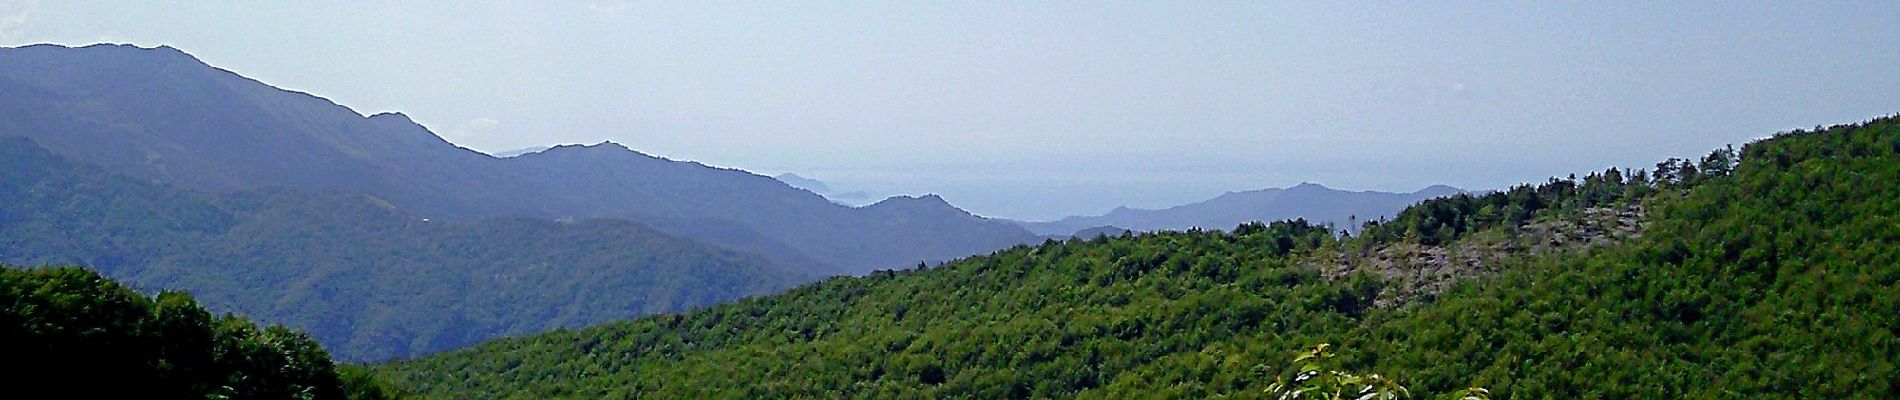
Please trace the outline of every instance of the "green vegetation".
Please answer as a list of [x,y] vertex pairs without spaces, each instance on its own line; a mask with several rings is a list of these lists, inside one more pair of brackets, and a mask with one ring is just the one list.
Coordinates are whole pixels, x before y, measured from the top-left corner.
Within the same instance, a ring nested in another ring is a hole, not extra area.
[[[1324,332],[1348,328],[1378,287],[1370,280],[1324,283],[1316,272],[1289,264],[1288,253],[1310,250],[1333,241],[1325,228],[1297,222],[1246,226],[1236,235],[1207,232],[1163,233],[1027,246],[926,270],[878,272],[864,278],[836,278],[771,297],[741,301],[696,312],[488,343],[477,347],[390,366],[398,382],[443,397],[610,398],[640,394],[659,398],[835,396],[840,393],[866,397],[930,398],[952,396],[1007,398],[1060,396],[1103,385],[1121,374],[1169,355],[1220,349],[1204,347],[1274,327],[1288,332]],[[1241,365],[1236,380],[1213,382],[1219,390],[1264,389]],[[1190,396],[1210,393],[1206,387],[1184,387],[1162,392]]]
[[1900,119],[1884,118],[1864,124],[1785,134],[1746,146],[1733,169],[1720,168],[1727,150],[1715,152],[1696,173],[1657,174],[1671,190],[1654,199],[1643,238],[1582,257],[1542,257],[1493,279],[1472,282],[1442,295],[1436,302],[1370,318],[1362,333],[1340,342],[1367,355],[1363,361],[1380,371],[1404,371],[1418,390],[1443,391],[1471,383],[1514,397],[1690,398],[1892,398],[1900,394],[1900,298],[1900,162]]
[[[1482,386],[1495,398],[1891,398],[1900,395],[1900,324],[1900,120],[1885,117],[1868,123],[1784,134],[1734,150],[1719,150],[1697,163],[1672,159],[1653,171],[1611,171],[1490,194],[1430,201],[1368,227],[1360,237],[1337,240],[1328,229],[1299,221],[1244,225],[1231,232],[1168,232],[1022,246],[925,270],[880,272],[862,278],[836,278],[785,293],[690,312],[491,342],[476,347],[377,367],[378,373],[430,397],[567,398],[1036,398],[1258,398],[1299,365],[1284,360],[1321,342],[1357,350],[1328,360],[1331,371],[1377,371],[1419,397],[1463,396]],[[1622,243],[1497,258],[1497,273],[1471,275],[1430,298],[1374,308],[1373,301],[1390,284],[1368,272],[1321,273],[1347,254],[1394,243],[1430,246],[1518,233],[1520,224],[1568,218],[1605,205],[1646,209],[1641,235]]]
[[[1479,231],[1529,223],[1538,213],[1571,213],[1595,207],[1626,206],[1642,200],[1661,187],[1681,187],[1695,183],[1669,180],[1652,182],[1646,172],[1639,170],[1626,178],[1620,170],[1612,168],[1603,172],[1591,174],[1579,181],[1573,176],[1569,179],[1553,179],[1542,185],[1520,185],[1504,191],[1482,195],[1460,194],[1427,200],[1404,210],[1391,220],[1369,221],[1361,232],[1367,243],[1389,243],[1403,240],[1426,245],[1440,245]],[[1674,165],[1680,160],[1672,160],[1659,165]]]
[[1272,398],[1286,400],[1304,399],[1329,400],[1361,399],[1368,400],[1396,400],[1409,395],[1409,391],[1389,378],[1376,374],[1358,374],[1330,369],[1325,364],[1335,356],[1329,351],[1330,345],[1323,343],[1294,357],[1290,368],[1285,369],[1265,391]]
[[345,361],[381,360],[464,346],[487,339],[693,308],[784,289],[813,278],[759,258],[715,249],[666,235],[632,222],[601,220],[565,222],[525,219],[499,219],[465,223],[430,221],[396,208],[379,198],[355,193],[274,190],[208,195],[127,178],[53,156],[24,138],[0,138],[0,262],[21,265],[82,265],[134,285],[189,291],[213,310],[232,312],[310,332]]
[[[1266,389],[1268,397],[1278,400],[1395,400],[1410,397],[1410,391],[1391,378],[1376,374],[1360,374],[1337,370],[1337,355],[1328,343],[1322,343],[1309,350],[1301,352],[1294,356],[1292,361]],[[1459,400],[1490,400],[1489,390],[1477,387],[1472,387],[1458,392],[1445,394],[1444,398]]]
[[401,394],[360,368],[346,368],[340,373],[323,348],[306,335],[276,325],[261,329],[244,318],[228,315],[216,318],[183,292],[165,292],[150,298],[90,271],[71,267],[24,269],[0,267],[0,344],[9,365],[6,381],[8,391],[72,398],[249,399],[389,399]]

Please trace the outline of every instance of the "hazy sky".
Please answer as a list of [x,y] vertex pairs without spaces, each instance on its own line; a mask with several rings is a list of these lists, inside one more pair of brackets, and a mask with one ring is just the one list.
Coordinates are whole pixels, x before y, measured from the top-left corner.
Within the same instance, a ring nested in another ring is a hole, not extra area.
[[1693,155],[1792,128],[1857,121],[1900,111],[1900,7],[1891,2],[1629,2],[1419,5],[1414,2],[942,2],[484,2],[38,1],[0,0],[0,44],[108,42],[175,46],[208,62],[281,87],[315,93],[365,113],[400,110],[464,147],[493,152],[546,144],[615,141],[652,154],[774,174],[787,171],[873,194],[936,193],[981,215],[1036,219],[1101,212],[1118,205],[1157,207],[1205,199],[1221,192],[1317,182],[1340,188],[1409,191],[1434,183],[1489,189],[1612,166],[1648,166],[1666,157]]

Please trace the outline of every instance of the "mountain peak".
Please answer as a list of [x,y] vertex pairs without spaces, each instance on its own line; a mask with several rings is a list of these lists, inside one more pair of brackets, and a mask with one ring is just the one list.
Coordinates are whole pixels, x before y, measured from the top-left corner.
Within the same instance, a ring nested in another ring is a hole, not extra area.
[[[161,45],[153,47],[144,47],[133,44],[98,43],[79,47],[77,49],[106,49],[116,51],[122,54],[147,56],[178,61],[183,61],[198,64],[205,64],[196,57],[177,48],[167,45]],[[71,48],[65,46],[57,45],[48,45],[65,48]]]
[[380,112],[367,117],[370,121],[383,124],[400,125],[411,125],[420,127],[421,125],[405,114],[400,112]]
[[401,112],[378,112],[367,117],[371,119],[385,119],[392,118],[404,121],[414,121],[408,116]]
[[581,154],[604,155],[635,155],[641,158],[656,159],[660,158],[643,153],[621,144],[611,141],[603,141],[595,144],[566,144],[558,145],[531,154]]
[[59,78],[123,79],[129,76],[153,76],[155,72],[171,70],[175,73],[184,73],[195,68],[155,68],[161,66],[197,66],[210,67],[194,56],[169,46],[145,47],[129,44],[101,43],[75,47],[58,44],[43,43],[14,47],[0,46],[0,52],[8,53],[6,57],[0,57],[0,68],[15,69],[16,79],[31,81],[37,86],[59,86],[72,83]]
[[1328,187],[1317,183],[1309,182],[1303,182],[1299,184],[1288,188],[1285,191],[1292,192],[1327,192],[1334,191],[1334,189]]
[[952,215],[964,218],[974,218],[979,219],[982,218],[954,206],[938,195],[934,194],[926,194],[918,196],[902,195],[892,196],[873,204],[861,208],[882,213],[889,213],[893,215],[914,216],[937,215]]
[[162,45],[146,48],[128,44],[126,46],[142,50],[150,51],[165,55],[179,55],[189,57],[196,59],[196,57],[177,48],[167,45]]
[[883,204],[887,203],[896,204],[939,204],[948,205],[948,202],[936,194],[925,194],[920,196],[902,195],[892,196],[876,204]]
[[21,49],[35,49],[50,50],[54,49],[69,50],[76,49],[118,51],[152,51],[160,53],[185,54],[183,51],[168,45],[161,45],[153,47],[145,47],[128,43],[108,43],[102,42],[77,46],[71,46],[53,43],[44,43],[24,45],[15,47]]
[[603,141],[592,145],[582,146],[589,148],[616,149],[635,152],[633,149],[624,145],[611,141]]
[[901,195],[889,197],[876,203],[866,206],[866,208],[891,208],[914,209],[957,209],[937,194],[925,194],[920,196]]
[[1459,188],[1441,184],[1435,184],[1419,190],[1414,194],[1422,194],[1434,196],[1445,196],[1465,192],[1464,190]]

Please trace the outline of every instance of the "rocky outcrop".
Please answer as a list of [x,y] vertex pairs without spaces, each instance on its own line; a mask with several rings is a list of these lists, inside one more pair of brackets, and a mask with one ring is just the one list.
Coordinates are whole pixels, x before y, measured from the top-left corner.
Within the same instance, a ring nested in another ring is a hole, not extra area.
[[1620,208],[1604,207],[1591,208],[1567,215],[1553,215],[1515,226],[1481,231],[1444,245],[1431,246],[1410,242],[1346,249],[1313,261],[1327,279],[1336,279],[1363,271],[1384,279],[1388,284],[1375,301],[1376,307],[1390,307],[1433,297],[1463,278],[1495,274],[1511,262],[1529,256],[1553,252],[1583,250],[1642,236],[1644,211],[1638,204]]

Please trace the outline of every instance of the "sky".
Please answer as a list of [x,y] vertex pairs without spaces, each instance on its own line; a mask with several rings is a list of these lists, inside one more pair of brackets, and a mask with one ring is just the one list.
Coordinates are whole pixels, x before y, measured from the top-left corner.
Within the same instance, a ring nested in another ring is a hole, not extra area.
[[771,174],[794,172],[838,189],[883,195],[935,193],[979,215],[1036,220],[1104,212],[1117,206],[1157,208],[1203,200],[1222,193],[1312,182],[1353,190],[1413,191],[1435,183],[1485,190],[1611,167],[1643,167],[1796,128],[1860,121],[1900,111],[1900,7],[1890,2],[1372,2],[772,2],[66,1],[0,0],[0,45],[120,43],[174,46],[212,64],[273,85],[323,96],[362,113],[401,111],[459,146],[490,152],[564,143],[617,142],[649,154]]

